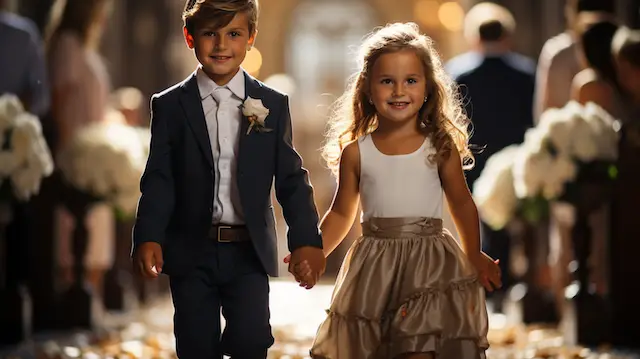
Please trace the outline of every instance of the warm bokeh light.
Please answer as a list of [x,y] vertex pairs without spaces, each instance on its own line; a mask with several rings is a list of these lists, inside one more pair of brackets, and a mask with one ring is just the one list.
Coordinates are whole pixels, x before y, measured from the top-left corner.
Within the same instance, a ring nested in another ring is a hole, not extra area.
[[289,75],[282,73],[278,73],[280,74],[275,74],[270,76],[266,79],[264,81],[265,84],[283,93],[290,95],[294,94],[296,89],[295,82]]
[[463,27],[465,13],[461,5],[456,2],[451,1],[441,4],[438,10],[438,17],[444,28],[450,31],[461,31]]
[[262,65],[262,56],[260,52],[257,48],[252,48],[247,54],[241,66],[249,73],[255,76],[257,76]]
[[418,0],[414,6],[414,16],[421,25],[428,27],[440,27],[440,21],[438,17],[439,2],[436,0]]

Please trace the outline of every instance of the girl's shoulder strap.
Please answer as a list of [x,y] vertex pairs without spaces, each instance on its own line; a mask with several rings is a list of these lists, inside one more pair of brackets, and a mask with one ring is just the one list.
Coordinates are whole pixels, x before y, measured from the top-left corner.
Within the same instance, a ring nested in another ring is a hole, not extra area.
[[362,136],[357,139],[357,142],[360,154],[361,160],[362,162],[363,157],[366,157],[371,151],[371,145],[373,144],[371,139],[371,135],[367,134]]
[[365,147],[372,145],[372,141],[371,136],[370,134],[367,134],[360,137],[359,137],[357,141],[360,149],[361,150]]

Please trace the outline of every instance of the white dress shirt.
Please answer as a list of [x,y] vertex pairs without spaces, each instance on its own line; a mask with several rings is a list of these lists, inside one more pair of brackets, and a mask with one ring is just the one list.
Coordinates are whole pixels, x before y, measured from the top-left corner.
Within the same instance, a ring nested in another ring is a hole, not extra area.
[[237,173],[237,162],[239,147],[239,140],[242,117],[241,106],[245,97],[245,77],[244,72],[241,68],[226,86],[220,86],[208,77],[200,67],[197,71],[197,81],[212,150],[214,169],[214,191],[212,224],[244,224],[244,217],[240,201],[236,177]]

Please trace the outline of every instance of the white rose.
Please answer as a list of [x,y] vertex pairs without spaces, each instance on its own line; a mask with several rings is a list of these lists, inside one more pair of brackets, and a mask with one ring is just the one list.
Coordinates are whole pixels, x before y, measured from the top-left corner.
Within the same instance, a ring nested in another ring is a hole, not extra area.
[[18,167],[18,162],[12,151],[0,151],[0,178],[10,176],[13,171]]
[[521,147],[522,148],[526,149],[527,152],[534,153],[538,153],[546,150],[546,144],[549,139],[549,133],[545,127],[536,127],[528,129],[525,133],[524,141]]
[[12,94],[6,94],[1,96],[0,97],[0,134],[9,128],[12,127],[15,122],[16,117],[21,113],[23,113],[25,110],[21,102],[18,97]]
[[71,143],[61,154],[59,162],[61,170],[70,183],[79,189],[84,190],[96,195],[128,212],[135,210],[134,204],[139,196],[139,182],[147,160],[150,137],[148,129],[135,128],[117,121],[107,121],[86,127],[75,136]]
[[547,151],[533,152],[526,147],[522,147],[515,155],[513,168],[514,184],[516,194],[518,198],[527,198],[537,196],[542,190],[546,176],[548,176],[553,159]]
[[491,156],[488,160],[479,177],[474,183],[473,188],[473,193],[478,209],[480,215],[485,222],[493,228],[499,229],[505,226],[511,219],[517,206],[518,201],[515,193],[514,184],[512,173],[512,165],[518,148],[516,145],[507,147]]
[[589,162],[597,159],[599,150],[598,140],[594,134],[590,125],[581,117],[573,119],[574,123],[572,139],[572,148],[571,152],[575,157],[584,162]]
[[566,184],[575,180],[578,172],[578,165],[568,157],[560,155],[551,161],[547,176],[543,177],[542,194],[546,199],[551,200],[556,199],[563,194]]
[[578,173],[578,167],[574,161],[570,158],[566,156],[558,156],[552,164],[552,168],[550,172],[554,174],[558,178],[565,182],[569,182],[574,181]]
[[584,113],[584,117],[591,129],[598,148],[598,154],[596,158],[606,160],[615,160],[617,157],[619,137],[618,131],[620,127],[619,121],[615,120],[612,116],[599,106],[593,103],[589,103],[585,106]]
[[42,174],[36,166],[26,166],[18,169],[11,174],[11,178],[13,190],[16,197],[21,200],[28,200],[33,195],[37,194],[39,191],[42,178]]
[[243,115],[247,117],[255,117],[255,120],[259,126],[264,126],[266,117],[269,115],[269,110],[265,107],[260,99],[256,99],[249,97],[244,101],[242,108]]
[[573,123],[571,120],[572,117],[567,115],[565,111],[556,109],[545,111],[543,118],[545,122],[540,122],[540,127],[544,129],[545,135],[548,136],[550,142],[558,153],[567,154],[571,150],[572,136],[572,129]]
[[11,148],[19,163],[23,163],[34,149],[42,132],[40,122],[35,116],[25,113],[17,116],[10,142],[11,144]]

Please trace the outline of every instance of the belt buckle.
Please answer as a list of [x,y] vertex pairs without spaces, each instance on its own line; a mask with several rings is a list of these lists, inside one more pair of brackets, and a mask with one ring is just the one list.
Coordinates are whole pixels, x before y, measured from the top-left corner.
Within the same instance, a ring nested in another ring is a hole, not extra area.
[[232,229],[232,227],[230,226],[218,226],[217,229],[217,242],[222,243],[229,243],[233,241],[231,240],[222,240],[221,237],[221,231],[225,229]]

